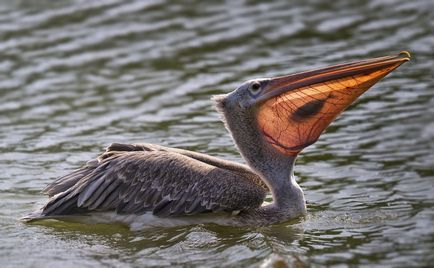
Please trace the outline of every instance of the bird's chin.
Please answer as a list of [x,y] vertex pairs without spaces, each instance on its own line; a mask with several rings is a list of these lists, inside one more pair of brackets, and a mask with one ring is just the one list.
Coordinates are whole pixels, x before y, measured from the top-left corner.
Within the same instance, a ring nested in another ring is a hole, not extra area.
[[237,102],[239,107],[244,110],[249,109],[254,106],[254,104],[251,100],[247,99],[242,99],[241,101]]

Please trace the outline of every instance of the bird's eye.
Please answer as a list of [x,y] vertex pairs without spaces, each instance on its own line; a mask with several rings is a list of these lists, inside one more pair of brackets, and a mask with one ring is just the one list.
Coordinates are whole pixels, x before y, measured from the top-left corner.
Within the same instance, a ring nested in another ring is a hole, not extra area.
[[249,89],[251,93],[255,95],[259,92],[261,88],[261,84],[258,82],[254,82],[250,85],[250,88]]

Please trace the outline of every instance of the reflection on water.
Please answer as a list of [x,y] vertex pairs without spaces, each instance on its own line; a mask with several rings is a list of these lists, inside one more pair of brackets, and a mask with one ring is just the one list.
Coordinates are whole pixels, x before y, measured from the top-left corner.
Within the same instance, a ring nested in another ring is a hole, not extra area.
[[[332,2],[310,1],[303,3],[236,1],[214,4],[197,1],[176,4],[163,1],[125,1],[115,0],[93,1],[68,0],[60,1],[24,1],[0,2],[0,171],[0,264],[8,266],[87,266],[160,265],[189,264],[206,266],[267,264],[281,260],[294,265],[359,265],[426,266],[433,262],[434,149],[433,36],[434,18],[432,1],[336,1]],[[232,160],[241,161],[209,100],[210,95],[229,91],[241,82],[251,78],[283,74],[345,61],[391,54],[404,49],[413,52],[413,60],[399,69],[373,89],[329,128],[316,144],[305,151],[298,159],[296,173],[307,196],[309,214],[304,220],[257,229],[231,228],[212,225],[202,225],[163,229],[133,233],[119,225],[85,225],[55,222],[44,225],[23,225],[15,220],[46,200],[38,191],[57,176],[72,170],[96,155],[111,142],[150,142],[196,150]]]

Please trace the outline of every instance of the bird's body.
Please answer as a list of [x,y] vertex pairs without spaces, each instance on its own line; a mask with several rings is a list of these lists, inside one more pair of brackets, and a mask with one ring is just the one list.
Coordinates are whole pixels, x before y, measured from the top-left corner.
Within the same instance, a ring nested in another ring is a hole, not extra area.
[[115,211],[120,215],[141,215],[151,211],[153,215],[161,217],[194,215],[212,211],[216,212],[221,211],[232,212],[253,209],[261,205],[266,194],[267,188],[260,178],[245,165],[223,160],[204,154],[150,144],[112,144],[99,158],[88,162],[84,167],[53,182],[44,189],[44,193],[53,197],[44,209],[44,216],[70,215],[95,211]]
[[[27,216],[26,220],[70,217],[90,219],[99,218],[99,222],[118,221],[129,225],[135,229],[148,226],[168,226],[182,224],[212,222],[226,225],[245,226],[273,224],[304,215],[306,211],[304,195],[293,176],[293,167],[297,155],[301,150],[314,142],[335,117],[360,95],[376,82],[408,59],[399,55],[339,65],[308,72],[282,77],[251,80],[243,84],[232,93],[214,97],[217,109],[231,134],[247,165],[232,162],[195,152],[149,144],[113,144],[97,159],[89,161],[84,167],[56,180],[43,190],[50,198],[48,203],[41,209]],[[264,199],[269,191],[273,197],[273,203],[264,206]]]
[[214,222],[223,225],[267,225],[277,215],[270,215],[261,224],[256,216],[267,212],[266,206],[261,207],[268,191],[267,185],[248,166],[210,156],[205,154],[179,149],[165,147],[153,144],[122,144],[114,143],[99,158],[89,161],[84,167],[54,181],[42,191],[51,198],[44,208],[31,214],[31,219],[62,218],[87,222],[97,222],[101,223],[120,222],[131,226],[135,229],[146,226],[167,226]]

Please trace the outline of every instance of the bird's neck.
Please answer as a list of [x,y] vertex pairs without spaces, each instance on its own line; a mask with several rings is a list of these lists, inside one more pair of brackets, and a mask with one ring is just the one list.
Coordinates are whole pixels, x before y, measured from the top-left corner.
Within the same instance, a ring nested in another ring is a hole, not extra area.
[[[251,211],[241,214],[237,221],[242,225],[268,225],[282,222],[299,217],[306,214],[306,204],[304,194],[302,190],[295,180],[293,173],[293,169],[295,158],[288,159],[274,158],[273,161],[262,159],[265,162],[258,163],[254,160],[250,160],[250,165],[267,185],[271,192],[273,199],[273,203],[268,205],[263,206]],[[252,150],[253,154],[247,153],[244,157],[254,156],[255,150]]]
[[269,167],[258,172],[263,180],[265,181],[269,187],[273,197],[273,203],[269,205],[259,208],[256,213],[259,213],[263,218],[267,219],[267,224],[276,223],[295,218],[305,214],[306,212],[306,204],[304,194],[302,190],[296,181],[293,174],[293,170],[295,159],[295,158],[275,160],[270,162],[266,162]]
[[226,126],[230,132],[241,154],[247,163],[261,178],[268,186],[273,196],[273,204],[262,208],[270,212],[279,212],[280,217],[277,222],[304,214],[306,210],[303,192],[294,179],[293,172],[296,156],[290,156],[284,155],[278,152],[269,144],[264,139],[258,127],[254,114],[248,114],[236,113],[226,114],[223,108],[223,114]]

